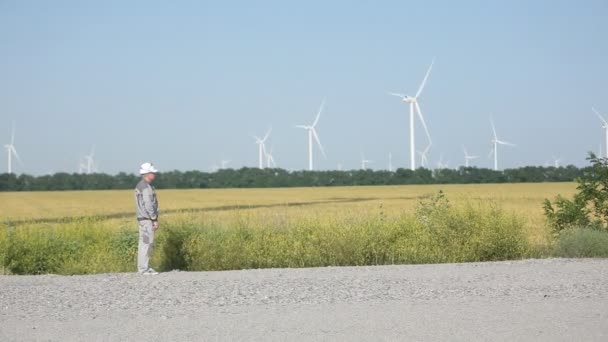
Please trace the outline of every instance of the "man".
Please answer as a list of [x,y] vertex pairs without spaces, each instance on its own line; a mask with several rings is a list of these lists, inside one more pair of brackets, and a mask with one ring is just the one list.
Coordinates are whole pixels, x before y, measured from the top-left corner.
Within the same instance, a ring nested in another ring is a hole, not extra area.
[[155,231],[159,228],[158,217],[158,204],[155,190],[152,184],[158,171],[151,163],[146,162],[140,166],[140,174],[142,178],[135,188],[135,196],[137,217],[139,228],[139,239],[137,263],[138,273],[145,275],[155,275],[159,273],[149,267],[149,261],[153,248],[154,237]]

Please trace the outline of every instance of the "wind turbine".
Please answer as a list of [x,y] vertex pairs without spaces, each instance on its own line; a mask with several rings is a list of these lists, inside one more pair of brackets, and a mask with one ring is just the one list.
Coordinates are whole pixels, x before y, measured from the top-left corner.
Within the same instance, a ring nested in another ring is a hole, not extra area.
[[410,111],[409,115],[410,133],[410,168],[412,171],[416,169],[415,160],[415,114],[416,112],[422,124],[426,134],[429,144],[432,143],[430,135],[423,116],[421,112],[420,107],[418,103],[418,98],[424,88],[431,71],[434,63],[434,58],[427,71],[425,76],[416,93],[415,96],[411,96],[398,93],[388,93],[391,95],[399,97],[405,102],[409,104]]
[[440,154],[440,157],[437,163],[437,167],[439,170],[443,169],[447,169],[448,167],[449,162],[444,163],[443,160],[443,154]]
[[417,151],[420,156],[421,160],[420,164],[422,168],[423,167],[428,167],[428,153],[432,145],[430,144],[422,151]]
[[559,168],[560,167],[561,159],[560,157],[553,157],[554,166],[555,168]]
[[312,125],[298,125],[294,127],[301,128],[307,130],[308,136],[308,152],[309,166],[309,170],[313,170],[313,139],[315,140],[320,150],[326,159],[326,155],[315,128],[318,123],[321,114],[324,107],[325,100],[323,101],[320,106],[319,110],[315,119]]
[[254,138],[258,147],[258,166],[261,170],[264,166],[263,161],[266,154],[266,152],[265,143],[269,136],[272,130],[272,128],[270,128],[265,135],[263,139],[258,138],[260,137],[254,136]]
[[463,144],[463,149],[465,161],[465,167],[469,168],[469,162],[472,160],[479,158],[479,156],[473,155],[469,155],[467,151],[465,146]]
[[87,174],[92,174],[93,172],[97,172],[97,167],[95,164],[94,158],[95,150],[95,146],[93,145],[91,149],[91,151],[89,155],[85,155],[84,159],[85,161],[85,169]]
[[592,106],[592,111],[596,114],[601,121],[602,122],[602,126],[600,126],[604,129],[605,133],[605,139],[606,147],[605,151],[606,155],[604,157],[608,158],[608,123],[604,117],[594,108]]
[[18,162],[21,163],[21,160],[16,150],[14,144],[15,136],[15,132],[14,123],[11,130],[11,140],[9,144],[5,144],[4,146],[7,152],[8,164],[8,174],[12,174],[12,157],[15,157]]
[[393,171],[392,158],[392,152],[389,152],[388,157],[388,171],[391,172]]
[[491,124],[493,132],[493,137],[491,141],[492,145],[493,145],[492,149],[490,153],[490,156],[494,155],[494,170],[498,172],[498,145],[502,145],[514,147],[515,145],[511,143],[498,139],[498,138],[493,120],[491,118]]
[[85,172],[86,168],[86,164],[82,159],[79,161],[78,168],[78,174],[79,172],[81,174]]
[[373,161],[365,159],[364,155],[365,154],[361,153],[361,168],[362,170],[366,170],[367,168],[367,164],[372,163],[373,163]]
[[266,164],[267,168],[276,168],[276,164],[273,155],[273,147],[271,147],[270,152],[267,152],[266,155]]

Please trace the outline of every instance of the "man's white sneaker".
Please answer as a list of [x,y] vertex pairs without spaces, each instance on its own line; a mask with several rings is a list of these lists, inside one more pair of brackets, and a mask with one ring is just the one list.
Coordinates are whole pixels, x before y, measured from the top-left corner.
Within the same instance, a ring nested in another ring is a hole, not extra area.
[[141,274],[146,275],[157,275],[158,273],[158,272],[151,268],[150,268]]

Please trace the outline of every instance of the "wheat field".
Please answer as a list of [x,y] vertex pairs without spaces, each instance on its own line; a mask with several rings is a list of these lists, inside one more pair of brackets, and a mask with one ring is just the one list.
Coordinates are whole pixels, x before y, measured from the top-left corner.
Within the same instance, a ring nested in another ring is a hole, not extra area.
[[[508,184],[344,187],[319,188],[158,190],[161,217],[158,246],[163,250],[154,256],[163,269],[181,268],[191,270],[225,269],[402,263],[454,262],[541,256],[551,243],[551,233],[544,220],[542,201],[559,195],[571,196],[577,187],[574,183],[545,183],[541,184]],[[4,261],[4,272],[31,274],[52,272],[68,274],[130,271],[136,250],[137,226],[134,217],[134,200],[132,191],[82,191],[78,192],[34,192],[0,193],[0,256]],[[419,212],[421,205],[441,191],[454,209],[446,212],[435,206],[427,229],[424,214]]]
[[[238,216],[305,216],[309,215],[330,217],[357,214],[357,215],[376,214],[381,211],[387,215],[396,215],[414,210],[419,199],[443,191],[452,203],[467,200],[479,200],[493,202],[507,211],[512,211],[525,220],[531,237],[543,233],[544,220],[541,201],[558,195],[571,196],[575,190],[575,183],[526,183],[521,184],[439,185],[338,187],[320,188],[238,189],[158,190],[162,219],[170,220],[216,218],[221,219]],[[94,217],[124,224],[132,222],[134,207],[132,191],[31,192],[0,193],[0,223],[15,222],[20,224],[49,226],[62,223],[56,219]]]

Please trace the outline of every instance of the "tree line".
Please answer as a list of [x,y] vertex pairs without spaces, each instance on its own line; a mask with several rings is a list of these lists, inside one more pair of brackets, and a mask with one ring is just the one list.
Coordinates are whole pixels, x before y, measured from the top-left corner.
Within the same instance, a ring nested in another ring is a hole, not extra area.
[[[580,168],[570,165],[565,167],[550,167],[532,166],[496,171],[490,169],[471,167],[462,167],[458,169],[442,169],[432,170],[421,168],[414,171],[407,169],[399,169],[393,172],[378,170],[323,171],[289,171],[282,169],[260,169],[256,168],[224,169],[213,172],[191,171],[172,171],[160,173],[154,185],[160,189],[227,188],[249,188],[337,186],[430,184],[518,183],[533,182],[566,182],[573,181],[584,174],[589,168]],[[0,175],[0,191],[47,191],[132,189],[139,179],[139,175],[123,173],[112,175],[100,173],[96,174],[56,173],[52,175],[34,176],[25,174],[19,175],[5,173]]]

